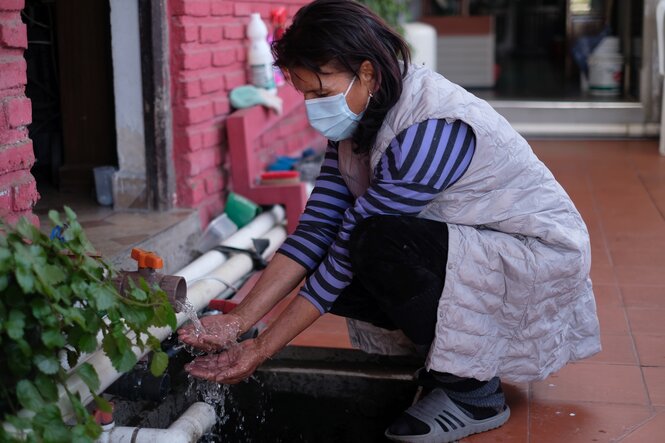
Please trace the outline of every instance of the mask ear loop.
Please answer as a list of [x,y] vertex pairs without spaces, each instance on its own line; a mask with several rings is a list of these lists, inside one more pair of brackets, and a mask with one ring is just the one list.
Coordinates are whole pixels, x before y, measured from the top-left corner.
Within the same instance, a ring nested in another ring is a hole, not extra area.
[[357,77],[354,75],[352,79],[352,80],[347,88],[347,89],[344,94],[344,97],[346,97],[350,91]]

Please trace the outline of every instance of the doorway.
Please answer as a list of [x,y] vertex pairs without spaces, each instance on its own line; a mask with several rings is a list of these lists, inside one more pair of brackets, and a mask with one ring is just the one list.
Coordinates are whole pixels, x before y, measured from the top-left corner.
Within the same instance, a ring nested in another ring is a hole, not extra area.
[[[36,162],[32,172],[36,178],[42,199],[38,205],[64,203],[72,199],[90,200],[94,204],[94,185],[92,169],[98,165],[117,165],[109,15],[109,1],[67,0],[27,0],[21,16],[27,27],[28,45],[25,55],[27,63],[27,78],[26,95],[31,99],[33,108],[33,121],[29,128],[29,136],[33,140]],[[62,199],[54,194],[62,194]]]

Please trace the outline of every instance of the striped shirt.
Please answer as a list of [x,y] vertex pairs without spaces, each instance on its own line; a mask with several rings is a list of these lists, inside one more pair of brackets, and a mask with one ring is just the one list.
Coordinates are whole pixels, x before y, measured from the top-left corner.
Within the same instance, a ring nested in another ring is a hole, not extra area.
[[309,275],[299,294],[305,297],[322,313],[327,312],[341,292],[348,286],[353,276],[349,256],[348,245],[351,233],[358,222],[374,215],[416,216],[441,192],[456,182],[468,168],[475,150],[475,137],[470,127],[461,121],[449,122],[432,119],[409,127],[392,140],[374,171],[374,176],[366,193],[354,200],[341,175],[338,166],[337,142],[328,144],[320,174],[295,232],[287,238],[278,252],[291,258],[307,269]]

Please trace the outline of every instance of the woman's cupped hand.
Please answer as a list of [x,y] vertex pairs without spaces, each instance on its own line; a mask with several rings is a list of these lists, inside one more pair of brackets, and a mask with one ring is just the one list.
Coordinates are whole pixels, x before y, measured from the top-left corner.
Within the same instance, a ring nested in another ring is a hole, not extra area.
[[201,328],[198,329],[193,323],[189,323],[178,330],[178,334],[179,340],[185,344],[206,352],[213,352],[221,350],[228,347],[236,342],[241,332],[241,318],[232,314],[221,314],[201,317]]
[[219,353],[206,355],[195,358],[190,364],[186,365],[185,369],[194,377],[208,380],[223,384],[235,384],[246,379],[252,375],[256,369],[267,357],[262,350],[258,340],[254,339],[249,339],[237,344],[229,347],[224,351]]

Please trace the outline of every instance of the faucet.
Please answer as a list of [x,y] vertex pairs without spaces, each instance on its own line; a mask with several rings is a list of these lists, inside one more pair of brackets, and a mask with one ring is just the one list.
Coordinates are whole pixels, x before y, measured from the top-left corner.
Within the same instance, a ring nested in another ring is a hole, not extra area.
[[130,287],[130,279],[134,284],[139,285],[141,278],[145,280],[150,287],[156,285],[167,294],[168,299],[174,310],[177,313],[181,312],[187,299],[187,285],[184,277],[169,275],[164,275],[156,270],[163,268],[163,259],[155,253],[138,248],[133,248],[131,252],[131,258],[137,262],[138,267],[138,271],[120,271],[118,276],[113,279],[113,283],[120,294],[124,294]]

